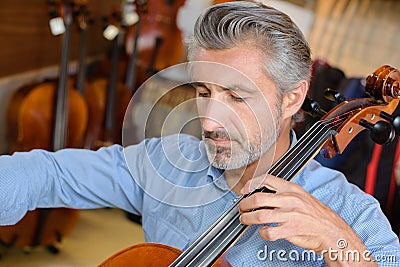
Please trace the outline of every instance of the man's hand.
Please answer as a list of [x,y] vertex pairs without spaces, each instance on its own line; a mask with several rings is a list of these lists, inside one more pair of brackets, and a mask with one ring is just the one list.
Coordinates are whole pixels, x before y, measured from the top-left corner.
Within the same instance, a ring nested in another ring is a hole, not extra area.
[[[327,206],[322,203],[298,185],[270,175],[266,175],[261,177],[257,177],[249,181],[243,188],[241,193],[246,194],[252,192],[255,188],[259,188],[264,186],[271,190],[276,191],[276,193],[255,193],[241,200],[239,207],[241,214],[240,222],[247,225],[258,224],[267,224],[276,223],[276,226],[270,226],[266,225],[260,228],[259,235],[266,240],[274,241],[278,239],[285,239],[297,246],[323,254],[326,262],[331,266],[339,266],[360,264],[360,266],[366,266],[366,262],[361,258],[359,262],[331,261],[325,252],[334,249],[341,250],[338,247],[338,240],[347,240],[347,247],[343,250],[358,250],[362,254],[366,249],[365,245],[349,225],[337,214]],[[369,263],[376,267],[376,265],[371,258]]]

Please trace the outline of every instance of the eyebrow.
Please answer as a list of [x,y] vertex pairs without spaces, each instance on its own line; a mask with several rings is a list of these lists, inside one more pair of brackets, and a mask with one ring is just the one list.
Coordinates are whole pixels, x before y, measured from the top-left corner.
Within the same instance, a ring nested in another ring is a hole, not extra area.
[[206,83],[200,82],[190,82],[189,85],[193,87],[205,87],[203,88],[208,89],[208,86],[207,88]]
[[[238,85],[222,86],[218,84],[215,84],[218,86],[222,88],[224,89],[222,90],[230,91],[238,93],[241,92],[253,93],[255,92],[254,89],[252,89],[242,85]],[[210,90],[205,82],[191,82],[190,85],[194,87],[201,87],[205,89]]]

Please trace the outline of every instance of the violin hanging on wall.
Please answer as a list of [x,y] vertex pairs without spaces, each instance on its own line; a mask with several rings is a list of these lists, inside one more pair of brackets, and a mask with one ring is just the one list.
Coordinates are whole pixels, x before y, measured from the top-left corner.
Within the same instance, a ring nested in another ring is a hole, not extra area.
[[[397,133],[400,133],[400,116],[395,117],[391,115],[399,105],[400,97],[400,71],[392,67],[386,65],[379,68],[367,77],[365,90],[367,96],[363,98],[345,99],[336,92],[330,91],[326,95],[340,103],[329,112],[325,112],[319,108],[318,104],[307,98],[302,107],[306,111],[322,118],[318,121],[269,169],[268,173],[288,181],[292,180],[315,155],[321,150],[326,158],[331,158],[338,153],[342,153],[346,147],[357,134],[366,129],[370,130],[370,135],[373,141],[379,144],[386,144],[392,141]],[[274,193],[264,187],[241,197],[207,230],[183,252],[167,245],[151,243],[137,244],[116,253],[101,263],[100,267],[114,267],[134,265],[139,267],[150,266],[190,267],[205,266],[230,266],[224,256],[229,247],[239,238],[249,226],[240,224],[239,202],[244,198],[257,192]]]

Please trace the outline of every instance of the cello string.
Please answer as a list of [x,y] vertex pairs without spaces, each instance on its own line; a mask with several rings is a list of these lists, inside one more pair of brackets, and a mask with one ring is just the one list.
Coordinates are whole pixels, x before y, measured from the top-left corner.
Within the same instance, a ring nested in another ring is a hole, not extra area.
[[[303,151],[311,142],[312,141],[308,140],[310,136],[314,136],[320,133],[322,129],[319,128],[324,125],[329,126],[334,123],[338,123],[338,119],[334,118],[335,119],[327,120],[329,122],[326,124],[322,124],[323,121],[319,121],[314,124],[306,133],[303,137],[304,138],[300,138],[296,145],[301,147],[300,152],[304,152]],[[293,153],[298,153],[298,151],[294,151],[294,149],[291,149],[283,156],[288,157],[293,157]],[[270,172],[275,171],[278,167],[282,167],[278,165],[274,165],[269,171]],[[339,120],[341,121],[345,120],[339,116]]]
[[[290,172],[291,174],[296,166],[297,165],[292,165],[292,166],[287,172],[287,174],[283,174],[282,176],[283,169],[276,175],[279,177],[283,176],[282,177],[282,179],[286,180],[290,180],[291,178],[292,177],[288,176],[289,174]],[[323,135],[321,135],[314,144],[321,144],[327,137]],[[301,162],[305,162],[306,158],[308,155],[305,153],[299,153],[302,155],[300,159],[297,161]]]
[[[240,215],[239,211],[237,211],[237,215],[232,219],[232,223],[239,222],[235,227],[232,232],[236,232],[238,228],[244,228],[248,228],[248,225],[244,225],[240,223],[239,219]],[[217,249],[222,247],[220,246],[224,244],[224,242],[230,241],[228,239],[228,237],[227,237],[223,240],[219,242],[221,245],[218,245],[217,248],[216,248],[211,251],[213,252],[209,254],[209,256],[204,259],[199,266],[203,266],[203,263],[212,255],[217,251],[219,250]],[[240,232],[241,229],[239,229]]]

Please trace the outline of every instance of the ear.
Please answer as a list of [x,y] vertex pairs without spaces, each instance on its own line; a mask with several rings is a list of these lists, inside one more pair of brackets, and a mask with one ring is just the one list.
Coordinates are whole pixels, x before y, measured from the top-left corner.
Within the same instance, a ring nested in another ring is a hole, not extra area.
[[282,107],[282,116],[285,118],[290,118],[300,110],[304,100],[307,94],[308,88],[308,84],[304,79],[297,84],[296,85],[295,89],[288,93],[287,93],[283,96]]

